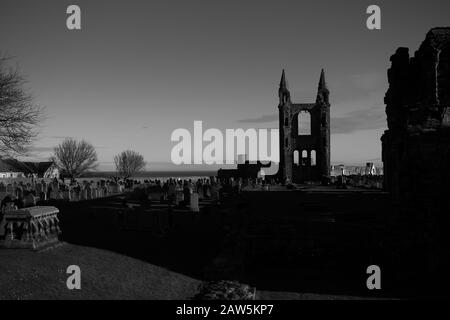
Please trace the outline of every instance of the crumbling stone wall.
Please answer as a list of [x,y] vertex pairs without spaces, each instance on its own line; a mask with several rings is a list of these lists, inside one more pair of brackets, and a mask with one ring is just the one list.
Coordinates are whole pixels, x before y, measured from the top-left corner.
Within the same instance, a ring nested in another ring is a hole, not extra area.
[[383,158],[385,173],[385,187],[396,197],[414,197],[426,194],[441,194],[449,180],[447,167],[450,157],[449,141],[450,123],[450,28],[435,28],[428,32],[425,40],[413,57],[409,57],[408,48],[399,48],[391,58],[392,65],[388,72],[389,88],[386,94],[385,98],[388,129],[382,137],[383,149]]
[[[415,226],[420,226],[416,233],[422,237],[419,241],[427,247],[435,249],[441,247],[448,237],[450,200],[449,190],[450,172],[448,165],[450,161],[450,28],[434,28],[427,33],[426,38],[411,58],[407,48],[399,48],[391,58],[391,67],[388,71],[389,88],[385,97],[388,130],[382,135],[382,157],[384,165],[384,186],[399,203],[408,220],[415,222]],[[435,258],[439,255],[429,252]]]

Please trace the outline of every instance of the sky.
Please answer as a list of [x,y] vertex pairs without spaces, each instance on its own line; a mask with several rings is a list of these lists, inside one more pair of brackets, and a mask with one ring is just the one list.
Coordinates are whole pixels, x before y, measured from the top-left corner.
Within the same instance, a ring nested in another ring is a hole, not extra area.
[[[193,120],[202,120],[204,128],[277,128],[278,83],[284,67],[293,103],[307,103],[315,101],[320,71],[324,67],[330,93],[331,113],[331,163],[362,164],[368,161],[381,162],[381,136],[387,125],[383,98],[387,88],[387,72],[390,57],[398,47],[410,47],[410,54],[417,50],[429,28],[450,25],[450,1],[298,1],[218,1],[214,0],[202,1],[136,1],[0,0],[0,54],[14,57],[10,62],[27,78],[27,88],[33,95],[36,103],[46,108],[46,117],[27,160],[46,160],[52,153],[53,148],[66,137],[88,140],[97,148],[100,170],[113,170],[113,155],[130,148],[141,153],[147,162],[147,170],[169,170],[177,168],[171,162],[170,155],[175,143],[170,140],[172,132],[179,127],[193,131]],[[81,30],[68,30],[66,26],[66,7],[76,3],[81,9]],[[381,30],[368,30],[366,7],[376,3],[381,9]],[[191,169],[209,169],[205,165]]]

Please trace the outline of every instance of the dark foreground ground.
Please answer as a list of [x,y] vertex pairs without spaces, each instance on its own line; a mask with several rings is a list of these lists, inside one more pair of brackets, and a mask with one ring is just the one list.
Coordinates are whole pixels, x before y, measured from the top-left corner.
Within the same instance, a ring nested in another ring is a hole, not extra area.
[[[248,192],[229,199],[218,206],[203,201],[200,214],[181,209],[169,208],[164,204],[127,200],[120,197],[75,203],[60,202],[55,204],[60,210],[63,245],[37,252],[22,250],[0,250],[0,299],[73,299],[190,299],[198,293],[200,285],[206,281],[227,279],[240,281],[256,288],[256,299],[321,299],[433,297],[441,293],[425,291],[430,280],[416,271],[421,265],[415,252],[399,255],[399,245],[405,238],[393,217],[396,205],[391,203],[387,194],[377,191],[325,189],[318,187],[292,191]],[[70,291],[65,287],[67,265],[80,265],[82,272],[82,290]],[[366,288],[367,267],[373,264],[380,266],[382,274],[382,290],[371,291]],[[412,262],[417,262],[415,268],[408,268]]]
[[[197,291],[200,281],[188,277],[128,256],[94,248],[67,244],[63,244],[57,247],[39,252],[31,252],[27,250],[0,250],[0,299],[188,299]],[[69,265],[78,265],[81,270],[81,290],[68,290],[66,284],[68,276],[66,270]]]

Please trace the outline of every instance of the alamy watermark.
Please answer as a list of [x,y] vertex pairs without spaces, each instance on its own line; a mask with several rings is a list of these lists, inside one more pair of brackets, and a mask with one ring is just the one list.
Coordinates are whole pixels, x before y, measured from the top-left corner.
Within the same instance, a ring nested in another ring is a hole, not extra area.
[[[80,6],[76,5],[69,5],[66,10],[66,14],[70,15],[66,18],[66,26],[68,30],[81,30],[81,10]],[[366,14],[370,14],[366,21],[366,27],[370,30],[381,30],[381,8],[377,5],[369,5],[366,10]]]
[[214,128],[209,128],[203,132],[203,125],[202,121],[194,121],[193,128],[193,134],[187,129],[182,128],[176,129],[172,132],[171,141],[178,143],[172,148],[171,155],[171,160],[175,165],[186,164],[203,164],[210,165],[214,164],[221,165],[225,164],[230,165],[247,161],[250,163],[257,163],[258,161],[263,165],[268,166],[261,169],[263,175],[273,175],[278,172],[279,156],[279,129],[257,129],[253,128],[245,129],[226,129],[224,135],[221,130]]
[[66,281],[66,285],[69,290],[73,290],[75,289],[80,290],[81,288],[81,270],[79,266],[77,265],[71,265],[67,267],[66,273],[70,275],[67,279]]

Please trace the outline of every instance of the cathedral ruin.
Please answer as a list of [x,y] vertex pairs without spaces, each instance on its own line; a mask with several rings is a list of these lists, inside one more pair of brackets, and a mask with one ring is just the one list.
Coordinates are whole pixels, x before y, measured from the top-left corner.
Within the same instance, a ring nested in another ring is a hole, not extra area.
[[399,205],[399,222],[414,232],[404,232],[403,246],[412,248],[402,250],[414,252],[414,261],[420,260],[425,264],[424,268],[429,272],[428,276],[445,274],[450,266],[449,246],[450,240],[449,232],[450,220],[448,213],[450,206],[450,198],[448,194],[448,184],[450,180],[450,172],[447,167],[450,160],[450,28],[432,28],[413,57],[409,56],[408,48],[399,48],[391,58],[391,66],[388,72],[389,88],[385,97],[388,128],[382,136],[382,158],[384,165],[384,187]]
[[445,195],[449,178],[448,164],[450,160],[450,41],[450,28],[434,28],[428,32],[426,38],[412,58],[409,54],[408,48],[398,48],[395,54],[390,59],[392,64],[388,72],[389,88],[385,97],[388,130],[382,136],[383,158],[385,178],[385,188],[397,198],[412,199],[425,198],[437,200],[432,202],[435,206],[442,201],[448,201],[448,196]]
[[279,121],[280,143],[280,165],[278,173],[280,180],[286,183],[303,183],[309,181],[316,181],[327,182],[330,177],[330,113],[329,92],[326,85],[324,72],[322,69],[318,86],[318,91],[315,103],[292,103],[288,88],[285,71],[283,70],[279,88]]

